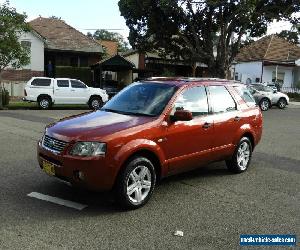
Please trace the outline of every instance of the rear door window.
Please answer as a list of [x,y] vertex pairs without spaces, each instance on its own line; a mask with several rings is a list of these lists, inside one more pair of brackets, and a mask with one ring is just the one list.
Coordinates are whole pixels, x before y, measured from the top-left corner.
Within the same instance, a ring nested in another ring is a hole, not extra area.
[[241,86],[234,86],[234,88],[242,98],[248,105],[249,106],[255,106],[256,104],[254,99],[252,95],[249,90],[249,89],[245,88],[247,87]]
[[57,80],[57,86],[60,87],[69,87],[69,81],[67,80]]
[[79,81],[75,80],[71,80],[71,84],[72,88],[87,88],[86,85]]
[[51,84],[51,79],[47,79],[38,78],[34,79],[31,83],[32,86],[50,86]]
[[208,86],[208,89],[210,94],[210,98],[211,104],[213,108],[213,112],[216,113],[220,113],[232,111],[237,110],[237,107],[235,102],[231,95],[225,87],[226,86]]

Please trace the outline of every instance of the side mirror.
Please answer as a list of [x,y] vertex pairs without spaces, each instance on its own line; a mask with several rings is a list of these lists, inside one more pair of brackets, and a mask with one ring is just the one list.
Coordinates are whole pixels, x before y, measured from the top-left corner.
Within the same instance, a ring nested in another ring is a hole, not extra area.
[[171,117],[173,122],[178,121],[189,121],[193,119],[192,113],[190,111],[184,110],[179,110],[177,111],[176,111],[172,117]]
[[273,93],[277,93],[277,90],[273,90]]

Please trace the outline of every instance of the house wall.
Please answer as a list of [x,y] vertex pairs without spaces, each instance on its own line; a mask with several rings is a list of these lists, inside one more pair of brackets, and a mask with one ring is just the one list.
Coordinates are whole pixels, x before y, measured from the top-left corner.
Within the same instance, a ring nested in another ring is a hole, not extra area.
[[28,33],[22,33],[19,39],[20,43],[22,41],[27,41],[31,42],[30,61],[30,63],[22,68],[25,69],[29,69],[35,71],[44,71],[44,42],[39,38],[31,32],[26,32]]
[[[283,72],[285,73],[284,78],[284,82],[283,87],[292,87],[293,85],[294,80],[293,71],[293,67],[286,67],[278,66],[277,71],[278,72]],[[264,66],[263,81],[264,82],[272,82],[272,74],[275,70],[276,72],[276,66]]]
[[235,73],[238,77],[238,80],[241,80],[245,84],[248,78],[250,79],[252,83],[255,83],[256,79],[257,78],[261,79],[262,69],[262,62],[258,61],[254,61],[256,62],[245,62],[239,63],[235,65]]
[[125,57],[125,58],[134,64],[137,69],[139,66],[139,53],[134,53],[136,54],[129,55]]
[[[134,54],[126,56],[125,58],[134,64],[137,69],[139,68],[139,53],[134,53]],[[133,73],[133,80],[137,78],[138,78],[138,74],[137,73]]]
[[293,71],[294,77],[294,83],[293,87],[297,87],[296,86],[300,87],[300,66],[296,66],[298,67],[295,67]]
[[[30,62],[29,64],[24,66],[19,69],[12,69],[9,65],[2,73],[2,78],[3,82],[12,83],[17,83],[27,81],[32,77],[37,76],[44,76],[44,42],[38,37],[31,32],[26,32],[28,33],[23,33],[20,35],[19,42],[26,41],[30,42],[31,43],[30,50]],[[18,88],[16,85],[16,89]]]

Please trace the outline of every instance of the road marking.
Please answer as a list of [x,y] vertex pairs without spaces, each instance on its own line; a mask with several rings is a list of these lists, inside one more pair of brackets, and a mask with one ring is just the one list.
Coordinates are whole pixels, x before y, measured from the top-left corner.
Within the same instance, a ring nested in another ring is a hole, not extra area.
[[71,208],[77,209],[78,210],[82,210],[87,207],[88,207],[87,205],[74,202],[51,196],[42,194],[37,192],[32,192],[28,194],[27,195],[27,196],[35,198],[46,201],[61,205]]

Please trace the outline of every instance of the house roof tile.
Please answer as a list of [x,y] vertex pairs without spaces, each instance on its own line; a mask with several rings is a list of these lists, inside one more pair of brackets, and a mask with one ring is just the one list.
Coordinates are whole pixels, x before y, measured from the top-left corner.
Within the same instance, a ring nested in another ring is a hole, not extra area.
[[42,36],[45,40],[45,44],[46,48],[55,50],[74,51],[83,52],[102,53],[103,49],[101,45],[74,28],[70,26],[62,20],[56,19],[39,17],[29,22],[29,24],[32,28],[35,31]]
[[266,60],[273,61],[278,61],[283,62],[294,61],[300,58],[300,47],[291,43],[286,40],[275,35],[270,35],[262,38],[241,49],[239,53],[235,59],[237,62],[258,61]]
[[96,40],[96,42],[100,44],[104,47],[106,48],[106,53],[109,55],[107,56],[112,56],[117,54],[118,52],[118,42],[114,41],[104,40]]

